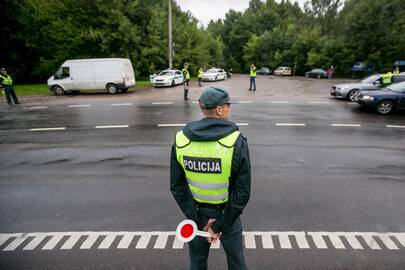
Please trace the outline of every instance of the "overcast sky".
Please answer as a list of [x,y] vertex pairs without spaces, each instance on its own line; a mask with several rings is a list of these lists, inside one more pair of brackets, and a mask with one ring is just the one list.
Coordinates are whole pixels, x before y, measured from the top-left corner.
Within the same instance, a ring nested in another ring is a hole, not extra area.
[[[205,26],[207,26],[210,20],[213,19],[225,18],[225,14],[231,9],[238,11],[242,11],[246,9],[249,5],[249,0],[175,0],[184,12],[185,11],[189,10],[193,15],[196,18]],[[302,7],[305,0],[296,0]],[[289,0],[292,2],[295,0]],[[279,0],[276,2],[280,2]]]

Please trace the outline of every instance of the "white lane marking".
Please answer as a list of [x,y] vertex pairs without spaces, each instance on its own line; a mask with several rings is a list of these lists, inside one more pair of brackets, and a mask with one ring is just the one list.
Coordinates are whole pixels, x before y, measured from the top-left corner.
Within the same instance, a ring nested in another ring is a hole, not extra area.
[[173,104],[173,102],[152,102],[153,105],[166,105]]
[[348,104],[353,105],[357,105],[357,103],[355,102],[345,102]]
[[336,127],[361,127],[361,125],[359,124],[346,124],[335,123],[331,124],[331,126]]
[[251,101],[244,101],[242,100],[237,103],[244,104],[250,104],[253,102]]
[[325,101],[309,101],[306,103],[313,104],[329,104],[329,102]]
[[34,107],[24,107],[23,109],[27,110],[31,110],[32,108],[32,110],[37,109],[45,109],[48,107],[44,106],[36,106]]
[[[9,241],[7,245],[3,247],[3,251],[14,251],[22,246],[23,251],[35,250],[41,243],[46,242],[41,250],[53,250],[63,239],[67,239],[59,249],[68,250],[73,248],[79,243],[80,239],[84,240],[80,246],[80,249],[107,249],[111,248],[122,249],[128,249],[133,242],[137,242],[135,249],[166,249],[164,248],[180,249],[184,249],[184,244],[176,239],[174,231],[128,232],[116,232],[103,231],[99,232],[53,232],[0,234],[0,246]],[[405,232],[388,232],[384,233],[378,232],[316,232],[294,231],[243,231],[244,244],[247,249],[257,249],[256,241],[260,238],[264,249],[275,249],[272,237],[277,238],[280,249],[292,249],[298,247],[293,245],[294,240],[297,244],[299,249],[307,249],[311,248],[324,249],[348,249],[361,250],[365,249],[380,250],[405,250]],[[113,245],[114,240],[118,237],[122,237],[117,246]],[[214,249],[220,248],[220,241],[210,247]],[[98,239],[103,239],[97,247],[96,243]],[[311,246],[306,239],[312,238]],[[329,239],[331,245],[327,245],[326,239]],[[137,241],[133,237],[139,236]],[[343,241],[345,238],[347,243]]]
[[118,128],[127,128],[130,126],[128,125],[108,125],[104,126],[95,126],[96,129],[103,129]]
[[276,126],[306,126],[306,124],[304,123],[276,123]]
[[247,126],[250,124],[248,123],[235,123],[236,125],[241,126]]
[[117,103],[113,104],[110,104],[110,106],[130,106],[134,104],[132,103]]
[[51,131],[64,130],[67,128],[65,127],[55,127],[51,128],[36,128],[28,129],[31,131]]
[[220,247],[220,241],[216,241],[216,242],[211,244],[210,248],[213,249],[219,249]]
[[69,108],[77,108],[86,107],[90,107],[93,105],[89,104],[75,104],[71,105],[68,105]]
[[288,104],[292,102],[290,101],[270,101],[270,103],[275,104]]
[[405,126],[397,125],[386,125],[387,128],[396,128],[405,129]]
[[186,126],[186,124],[158,124],[158,127],[177,127]]
[[192,101],[193,104],[198,104],[200,102],[196,101]]

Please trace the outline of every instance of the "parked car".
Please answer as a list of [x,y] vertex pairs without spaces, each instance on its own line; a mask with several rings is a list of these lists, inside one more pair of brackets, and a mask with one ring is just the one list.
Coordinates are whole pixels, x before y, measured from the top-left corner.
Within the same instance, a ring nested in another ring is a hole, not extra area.
[[376,111],[381,114],[387,114],[391,112],[395,109],[405,109],[405,81],[393,84],[388,86],[377,91],[361,91],[358,96],[357,102],[361,105],[372,109]]
[[54,75],[49,78],[47,82],[49,90],[53,92],[56,95],[62,95],[68,92],[75,91],[96,91],[105,90],[111,94],[116,94],[120,90],[125,93],[130,87],[135,86],[135,77],[132,65],[130,59],[116,58],[103,58],[101,59],[90,59],[68,60],[64,62]]
[[317,79],[322,78],[327,78],[327,72],[325,70],[321,69],[312,69],[311,71],[305,72],[305,77],[309,78],[310,77],[319,78]]
[[260,75],[270,75],[272,73],[271,69],[267,68],[259,68],[261,69],[257,70],[257,74]]
[[183,82],[183,76],[180,70],[162,70],[158,75],[153,78],[153,83],[154,87],[167,86],[173,86],[184,83]]
[[374,71],[375,67],[375,65],[367,65],[363,62],[356,62],[351,66],[350,71],[353,73],[368,72],[370,73]]
[[292,75],[291,68],[289,67],[278,67],[274,72],[274,73],[272,74],[281,76],[285,75],[289,75],[288,76]]
[[205,81],[212,81],[225,80],[227,76],[226,72],[222,69],[214,68],[212,68],[203,73],[202,80]]
[[[342,98],[347,99],[353,102],[356,101],[357,96],[359,91],[367,90],[370,91],[374,91],[379,90],[383,87],[382,82],[382,74],[375,74],[365,78],[359,82],[353,83],[339,84],[332,86],[331,95],[337,98]],[[405,76],[401,74],[397,74],[392,76],[392,82],[395,83],[405,81]]]

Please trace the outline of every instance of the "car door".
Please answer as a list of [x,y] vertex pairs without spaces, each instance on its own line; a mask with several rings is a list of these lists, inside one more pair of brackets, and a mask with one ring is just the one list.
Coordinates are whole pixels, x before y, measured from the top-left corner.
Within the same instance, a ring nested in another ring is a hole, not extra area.
[[219,70],[220,75],[218,76],[223,80],[225,80],[225,75],[224,70]]

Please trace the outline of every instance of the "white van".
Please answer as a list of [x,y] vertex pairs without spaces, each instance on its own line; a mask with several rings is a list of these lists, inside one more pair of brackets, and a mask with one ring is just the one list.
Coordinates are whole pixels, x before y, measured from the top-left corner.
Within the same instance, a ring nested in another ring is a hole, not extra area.
[[135,77],[132,65],[130,59],[116,58],[104,58],[102,59],[90,59],[68,60],[64,62],[54,75],[48,79],[48,87],[56,95],[62,95],[68,92],[84,90],[85,91],[96,91],[105,90],[112,95],[119,91],[126,92],[128,88],[135,85]]
[[278,75],[281,76],[285,75],[289,76],[292,75],[291,68],[289,67],[278,67],[273,73],[274,75]]

